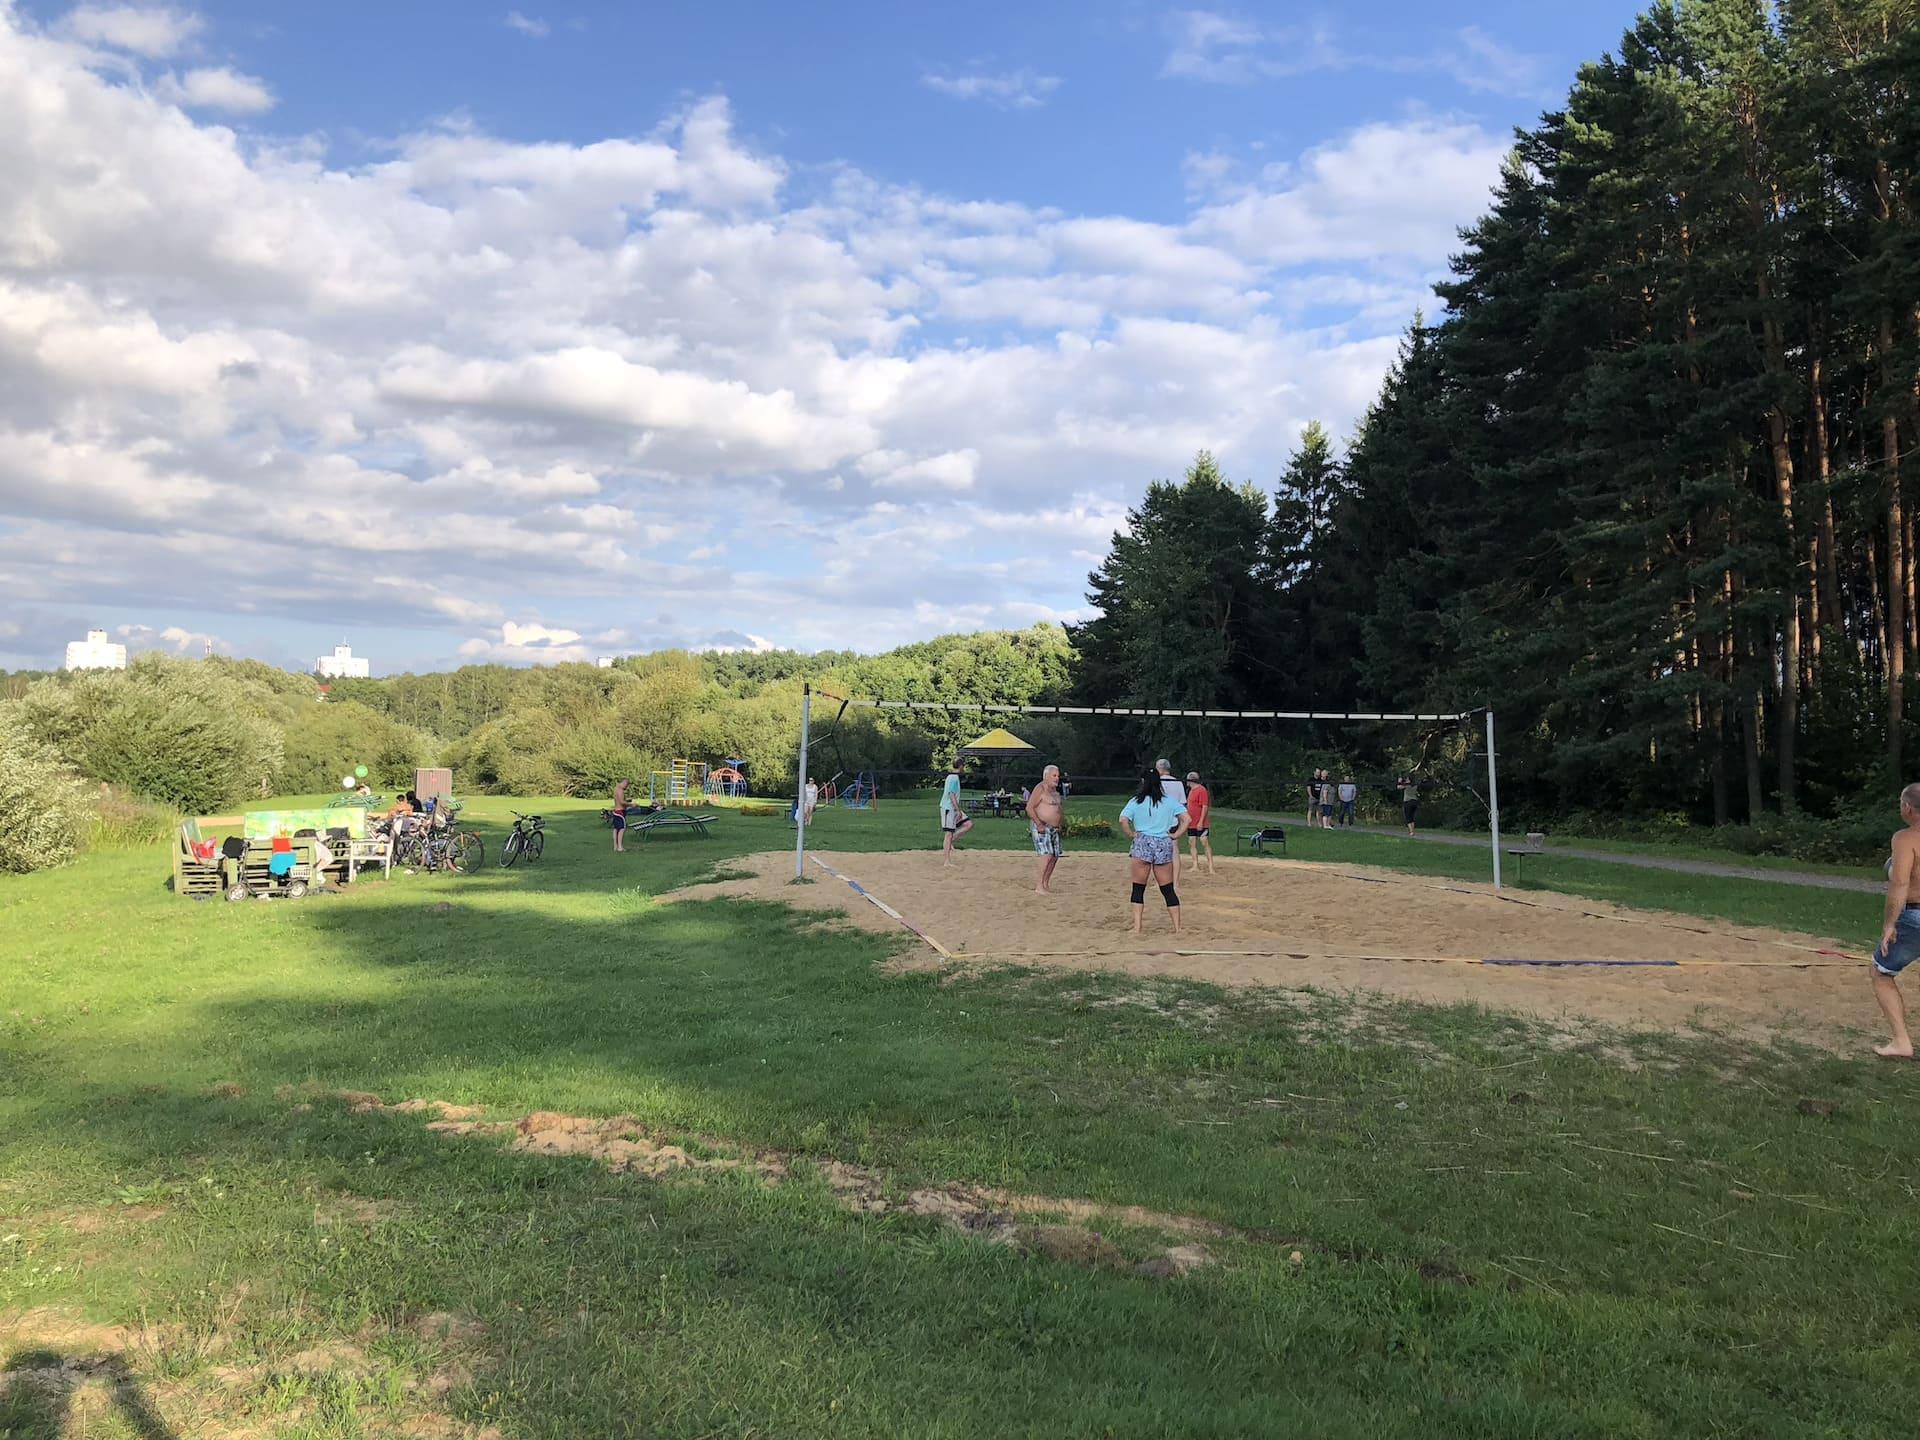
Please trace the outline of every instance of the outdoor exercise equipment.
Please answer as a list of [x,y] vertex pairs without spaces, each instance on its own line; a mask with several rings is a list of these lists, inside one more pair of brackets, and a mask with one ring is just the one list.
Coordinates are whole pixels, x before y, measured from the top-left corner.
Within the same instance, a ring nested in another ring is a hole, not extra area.
[[651,772],[649,779],[649,803],[655,807],[697,806],[705,800],[709,766],[704,762],[696,762],[683,758],[674,758],[668,770]]
[[856,810],[872,810],[877,803],[877,786],[872,772],[863,771],[858,773],[846,790],[839,795],[839,803],[846,808]]

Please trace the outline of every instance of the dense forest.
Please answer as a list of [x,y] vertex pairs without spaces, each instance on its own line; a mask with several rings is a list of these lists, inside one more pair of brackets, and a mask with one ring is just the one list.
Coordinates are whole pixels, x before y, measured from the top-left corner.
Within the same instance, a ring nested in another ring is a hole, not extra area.
[[1880,810],[1914,753],[1916,486],[1920,484],[1920,196],[1920,4],[1907,0],[1687,0],[1650,9],[1612,55],[1583,68],[1564,105],[1518,136],[1489,213],[1462,236],[1438,323],[1417,322],[1344,455],[1309,426],[1272,499],[1225,483],[1204,455],[1181,484],[1154,486],[1091,585],[1101,616],[1074,634],[1083,694],[1301,708],[1497,708],[1508,754],[1502,791],[1536,813],[1676,814],[1713,824],[1845,811],[1870,793]]

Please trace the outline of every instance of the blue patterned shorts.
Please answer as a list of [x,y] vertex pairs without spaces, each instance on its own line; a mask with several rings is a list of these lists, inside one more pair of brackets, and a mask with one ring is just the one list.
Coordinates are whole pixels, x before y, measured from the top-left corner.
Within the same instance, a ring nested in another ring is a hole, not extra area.
[[1168,836],[1137,835],[1132,842],[1129,852],[1131,858],[1144,861],[1157,866],[1172,865],[1175,860],[1175,847],[1173,839]]

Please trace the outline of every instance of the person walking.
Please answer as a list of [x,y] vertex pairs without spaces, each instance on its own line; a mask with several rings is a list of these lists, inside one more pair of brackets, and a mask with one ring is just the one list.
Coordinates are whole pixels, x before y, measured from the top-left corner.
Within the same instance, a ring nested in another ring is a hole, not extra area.
[[1330,830],[1333,826],[1334,799],[1335,793],[1330,770],[1320,770],[1319,803],[1319,818],[1320,828]]
[[1416,824],[1419,805],[1419,788],[1418,777],[1412,773],[1400,777],[1397,783],[1399,788],[1403,811],[1403,819],[1409,836],[1416,834]]
[[1176,935],[1182,931],[1180,903],[1175,884],[1177,869],[1177,842],[1189,824],[1184,804],[1167,796],[1165,779],[1157,768],[1145,771],[1134,794],[1120,814],[1121,827],[1129,839],[1132,920],[1131,931],[1135,936],[1143,932],[1145,887],[1149,877],[1158,883]]
[[1357,793],[1357,784],[1349,772],[1338,785],[1337,794],[1339,805],[1338,820],[1341,827],[1352,827],[1356,821]]
[[961,795],[961,778],[957,761],[950,769],[943,786],[940,810],[941,826],[943,833],[943,869],[954,865],[955,841],[972,829],[973,819],[966,813]]
[[816,780],[810,776],[807,781],[804,791],[804,818],[806,823],[811,824],[817,806],[819,795],[819,787]]
[[1027,793],[1025,807],[1037,857],[1036,894],[1051,894],[1051,880],[1059,860],[1064,854],[1064,801],[1060,787],[1060,771],[1058,765],[1047,765],[1039,785]]
[[1907,1025],[1904,1001],[1897,983],[1898,976],[1920,955],[1920,782],[1903,788],[1898,808],[1905,827],[1892,837],[1881,939],[1870,960],[1870,973],[1874,995],[1890,1027],[1890,1040],[1874,1049],[1882,1058],[1913,1059],[1915,1051]]
[[1203,784],[1198,772],[1189,772],[1186,779],[1187,838],[1192,862],[1190,872],[1198,874],[1200,848],[1204,845],[1207,862],[1207,874],[1211,877],[1215,873],[1214,854],[1209,835],[1211,799],[1208,787]]
[[613,834],[613,848],[616,853],[624,853],[624,834],[627,826],[626,812],[629,783],[626,779],[619,779],[613,786],[613,804],[609,814],[609,821]]

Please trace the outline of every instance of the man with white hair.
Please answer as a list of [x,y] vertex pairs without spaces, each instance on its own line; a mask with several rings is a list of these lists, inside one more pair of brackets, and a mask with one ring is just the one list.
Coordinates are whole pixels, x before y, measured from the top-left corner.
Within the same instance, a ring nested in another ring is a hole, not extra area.
[[1056,765],[1047,765],[1039,784],[1029,795],[1026,806],[1035,851],[1037,855],[1036,894],[1051,894],[1050,883],[1058,862],[1064,852],[1064,800],[1060,785],[1060,768]]
[[1184,783],[1173,775],[1169,760],[1162,758],[1155,761],[1155,767],[1162,780],[1162,793],[1164,798],[1173,802],[1184,812],[1186,805],[1186,792]]
[[1913,1059],[1915,1049],[1906,1022],[1904,1001],[1897,984],[1898,975],[1920,955],[1920,783],[1906,785],[1900,796],[1900,813],[1906,827],[1892,837],[1890,858],[1887,864],[1888,883],[1881,940],[1871,957],[1870,972],[1875,996],[1891,1028],[1891,1041],[1874,1049],[1883,1058]]

